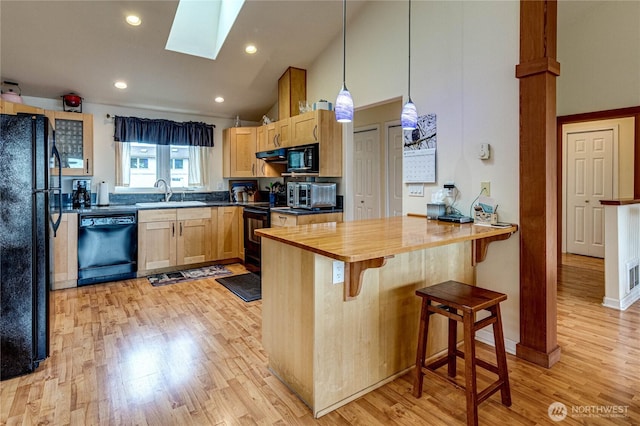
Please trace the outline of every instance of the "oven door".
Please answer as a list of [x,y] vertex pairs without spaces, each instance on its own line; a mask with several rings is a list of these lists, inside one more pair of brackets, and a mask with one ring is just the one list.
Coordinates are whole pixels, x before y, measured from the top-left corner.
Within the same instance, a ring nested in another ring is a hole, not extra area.
[[261,249],[261,238],[253,233],[256,229],[267,228],[269,227],[269,211],[249,207],[245,207],[243,211],[244,240],[245,262],[260,267]]

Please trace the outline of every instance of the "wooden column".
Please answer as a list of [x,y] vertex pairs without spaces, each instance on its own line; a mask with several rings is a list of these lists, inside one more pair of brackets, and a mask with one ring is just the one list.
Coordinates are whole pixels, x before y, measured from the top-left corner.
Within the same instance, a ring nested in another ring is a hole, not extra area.
[[560,72],[560,66],[556,60],[557,4],[556,0],[520,0],[520,64],[516,66],[516,76],[520,81],[520,230],[521,237],[520,252],[520,341],[515,348],[518,357],[548,368],[560,359],[560,348],[557,343],[557,210],[556,92],[556,78]]

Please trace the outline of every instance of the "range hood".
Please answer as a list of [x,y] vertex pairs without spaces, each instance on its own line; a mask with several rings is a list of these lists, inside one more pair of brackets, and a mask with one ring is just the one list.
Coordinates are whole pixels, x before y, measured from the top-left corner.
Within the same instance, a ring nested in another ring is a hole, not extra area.
[[268,162],[281,163],[287,163],[286,149],[280,147],[279,149],[267,151],[257,152],[256,154],[256,158],[261,159]]

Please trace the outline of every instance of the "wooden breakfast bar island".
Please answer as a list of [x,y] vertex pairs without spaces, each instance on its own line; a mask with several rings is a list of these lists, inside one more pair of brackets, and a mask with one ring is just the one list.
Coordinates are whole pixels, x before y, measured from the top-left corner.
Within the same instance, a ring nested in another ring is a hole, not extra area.
[[[254,231],[262,238],[262,279],[263,345],[269,357],[269,368],[311,408],[315,417],[324,415],[407,372],[415,363],[420,307],[420,299],[414,294],[417,289],[451,279],[475,285],[475,265],[483,260],[489,243],[509,238],[517,229],[516,225],[504,228],[438,222],[414,215],[338,223],[326,223],[283,228],[265,228]],[[434,318],[428,346],[428,356],[433,355],[445,349],[447,344],[447,322],[441,318]],[[334,280],[334,264],[344,262],[344,276]]]

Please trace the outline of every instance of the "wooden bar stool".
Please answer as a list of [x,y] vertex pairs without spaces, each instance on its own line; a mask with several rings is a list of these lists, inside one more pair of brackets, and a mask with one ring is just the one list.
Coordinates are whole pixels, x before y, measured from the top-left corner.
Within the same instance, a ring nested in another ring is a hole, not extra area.
[[[413,393],[416,398],[421,398],[424,374],[428,373],[452,383],[465,390],[467,405],[467,425],[478,425],[477,406],[500,389],[502,403],[506,406],[511,406],[511,398],[499,303],[508,297],[504,294],[454,281],[448,281],[417,290],[416,295],[422,298],[422,302]],[[429,321],[429,317],[436,313],[448,317],[448,348],[446,354],[426,365],[425,361]],[[497,366],[475,357],[475,332],[493,323]],[[476,380],[476,365],[497,374],[499,379],[478,394]],[[465,387],[455,382],[456,370],[456,356],[465,359]],[[464,326],[464,352],[457,349],[457,322],[462,322]],[[490,311],[490,316],[476,322],[476,313],[482,310]],[[447,364],[448,378],[434,371]]]

